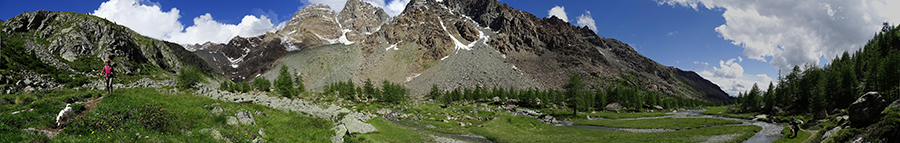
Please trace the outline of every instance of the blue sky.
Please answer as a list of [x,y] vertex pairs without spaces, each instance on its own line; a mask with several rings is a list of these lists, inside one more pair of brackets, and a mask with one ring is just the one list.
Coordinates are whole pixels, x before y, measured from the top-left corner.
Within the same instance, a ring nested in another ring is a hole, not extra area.
[[[550,16],[551,8],[558,17],[564,16],[574,25],[586,25],[586,19],[592,20],[595,31],[600,36],[617,39],[632,46],[640,53],[664,65],[695,71],[717,84],[732,95],[748,89],[756,82],[765,87],[770,81],[777,80],[779,71],[787,71],[794,65],[810,64],[823,65],[835,55],[847,50],[855,51],[876,33],[883,22],[897,23],[900,18],[897,8],[898,2],[883,0],[846,1],[842,0],[769,0],[747,1],[715,0],[602,0],[592,1],[500,0],[511,6],[542,18]],[[23,12],[40,10],[65,11],[94,14],[127,26],[144,35],[185,44],[203,41],[224,42],[234,36],[253,36],[276,30],[298,10],[312,3],[324,3],[339,11],[345,0],[272,0],[263,2],[230,0],[144,0],[132,5],[133,0],[92,0],[72,1],[52,0],[48,1],[0,1],[0,18],[5,20]],[[408,0],[364,0],[384,9],[391,15],[398,15]]]

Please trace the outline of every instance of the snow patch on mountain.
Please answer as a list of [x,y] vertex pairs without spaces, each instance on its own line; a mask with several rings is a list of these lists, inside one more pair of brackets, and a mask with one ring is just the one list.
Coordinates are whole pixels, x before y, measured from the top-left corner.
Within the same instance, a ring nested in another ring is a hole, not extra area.
[[240,67],[239,66],[238,63],[242,62],[247,55],[249,54],[250,50],[249,48],[243,48],[244,54],[242,54],[242,56],[238,58],[232,58],[227,56],[223,53],[222,53],[227,59],[228,57],[229,62],[231,63],[231,67],[236,68]]
[[420,75],[422,74],[418,73],[414,73],[413,75],[406,78],[406,82],[409,82],[413,79],[419,76]]
[[392,45],[385,49],[385,51],[387,51],[391,49],[396,50],[394,51],[399,50],[397,47],[397,45],[401,42],[397,42],[399,43],[396,43]]

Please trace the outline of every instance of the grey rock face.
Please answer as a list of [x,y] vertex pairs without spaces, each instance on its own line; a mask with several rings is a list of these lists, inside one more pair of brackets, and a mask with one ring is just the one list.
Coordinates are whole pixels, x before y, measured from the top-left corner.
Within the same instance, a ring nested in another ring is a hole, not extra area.
[[377,131],[375,127],[370,124],[364,123],[356,119],[349,118],[345,118],[341,120],[341,123],[347,128],[348,132],[353,133],[365,133]]
[[239,122],[237,118],[233,116],[228,116],[226,120],[226,124],[228,125],[235,126],[239,125]]
[[853,126],[864,126],[870,124],[875,120],[881,117],[881,113],[888,104],[882,96],[877,92],[868,92],[863,95],[850,105],[849,109],[849,119]]
[[625,109],[623,108],[625,107],[620,104],[616,102],[615,103],[611,103],[606,105],[606,110],[610,110],[617,111]]
[[351,41],[362,41],[366,36],[371,34],[380,29],[382,25],[388,23],[391,19],[391,17],[381,9],[361,0],[348,0],[343,10],[336,16],[341,24],[342,29],[347,29],[352,30],[346,34],[347,39]]
[[248,111],[242,111],[235,114],[235,115],[239,121],[241,125],[256,125],[255,122],[255,118],[254,120],[253,114],[252,114]]
[[223,111],[223,109],[219,106],[217,106],[212,109],[214,110],[211,110],[212,113],[216,115],[218,115],[222,113]]

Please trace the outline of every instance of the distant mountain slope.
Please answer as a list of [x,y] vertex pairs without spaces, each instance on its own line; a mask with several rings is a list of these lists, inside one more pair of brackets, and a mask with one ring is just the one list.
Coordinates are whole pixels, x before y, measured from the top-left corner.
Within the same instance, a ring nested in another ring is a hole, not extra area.
[[[518,10],[494,0],[446,0],[439,2],[431,0],[410,0],[403,13],[393,18],[384,16],[382,10],[359,0],[350,0],[343,11],[336,14],[324,5],[311,5],[297,12],[284,29],[265,35],[262,41],[281,39],[282,48],[248,48],[250,52],[238,50],[217,50],[244,53],[253,53],[254,49],[282,50],[300,54],[288,54],[291,58],[266,59],[246,67],[242,64],[236,69],[245,70],[249,69],[254,72],[222,71],[240,79],[260,74],[272,79],[274,70],[261,70],[277,68],[281,65],[287,65],[297,74],[306,78],[305,83],[316,83],[311,88],[316,89],[331,82],[350,79],[357,83],[369,79],[404,83],[413,90],[413,95],[421,95],[434,84],[445,90],[463,87],[472,88],[476,86],[554,89],[560,89],[568,74],[575,73],[589,75],[593,86],[599,88],[613,86],[622,82],[673,96],[730,103],[732,99],[716,85],[694,73],[662,65],[638,53],[631,47],[617,40],[601,37],[586,27],[578,27],[556,18],[538,18],[532,14]],[[326,67],[342,67],[335,73],[321,72]],[[319,50],[315,48],[337,48],[341,50]],[[230,54],[231,59],[244,54]],[[337,53],[350,54],[333,56]],[[211,54],[218,51],[204,51]],[[252,58],[256,54],[246,54]],[[312,57],[297,57],[301,55]]]
[[119,74],[128,75],[168,75],[164,73],[173,73],[186,66],[195,66],[203,70],[211,70],[201,59],[185,49],[180,45],[143,36],[125,27],[95,16],[79,13],[65,12],[37,11],[20,14],[1,23],[3,45],[2,50],[3,55],[0,70],[3,74],[2,81],[4,88],[15,90],[50,88],[59,88],[65,85],[72,86],[78,86],[90,79],[95,79],[100,77],[99,69],[103,66],[102,60],[109,58],[115,66],[114,68]]

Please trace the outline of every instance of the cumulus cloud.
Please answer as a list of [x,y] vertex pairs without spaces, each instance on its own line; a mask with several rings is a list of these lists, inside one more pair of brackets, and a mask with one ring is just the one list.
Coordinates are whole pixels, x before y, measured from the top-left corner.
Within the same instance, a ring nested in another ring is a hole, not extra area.
[[704,68],[705,69],[709,67],[709,63],[708,62],[704,62],[694,61],[693,63],[699,66]]
[[558,18],[564,21],[568,22],[568,18],[566,13],[565,12],[565,8],[561,6],[556,6],[548,10],[548,17],[556,16]]
[[742,66],[736,62],[733,62],[737,59],[731,59],[727,61],[728,62],[720,60],[720,67],[713,67],[715,72],[715,76],[723,77],[728,78],[739,78],[743,76],[744,71]]
[[166,12],[161,10],[158,3],[149,3],[144,1],[126,0],[111,0],[101,4],[92,14],[109,20],[125,26],[143,35],[154,38],[164,40],[171,41],[182,44],[191,44],[208,42],[225,43],[233,37],[238,36],[248,37],[261,35],[268,31],[275,30],[275,25],[264,15],[258,17],[251,15],[245,16],[239,24],[225,24],[215,21],[210,13],[194,18],[194,25],[186,28],[178,19],[180,16],[178,8],[173,8]]
[[151,3],[146,4],[142,4],[134,0],[110,0],[101,4],[99,8],[92,13],[93,15],[107,19],[121,25],[124,25],[137,32],[143,35],[159,39],[165,39],[172,33],[180,32],[184,26],[177,20],[181,17],[177,8],[173,8],[166,12],[162,11],[159,5]]
[[[720,60],[719,67],[713,67],[713,71],[705,70],[698,72],[701,76],[720,86],[724,92],[736,97],[739,93],[749,91],[752,87],[753,84],[757,84],[761,89],[765,89],[769,83],[774,80],[766,74],[745,74],[743,68],[739,63],[742,58],[738,57],[739,58],[733,58],[726,61]],[[709,63],[696,61],[693,63],[703,67],[709,66]]]
[[576,21],[578,26],[581,27],[587,26],[587,27],[595,32],[598,32],[595,21],[592,17],[590,11],[585,11],[585,13],[580,16],[577,17],[577,21]]
[[[389,1],[381,0],[362,0],[376,7],[382,8],[388,15],[392,16],[396,16],[402,13],[405,8],[407,4],[411,0],[393,0]],[[307,5],[314,4],[325,4],[332,8],[336,12],[340,12],[345,6],[347,0],[302,0],[302,4],[303,3]]]
[[856,51],[881,28],[882,22],[890,22],[897,23],[900,18],[900,9],[888,7],[900,5],[900,1],[874,0],[862,0],[858,1],[836,0],[809,1],[803,0],[761,0],[757,1],[735,0],[658,0],[658,4],[689,7],[695,9],[702,8],[724,11],[725,24],[719,26],[715,28],[719,35],[733,44],[744,48],[743,54],[751,59],[768,62],[782,72],[787,72],[794,66],[809,63],[818,64],[820,57],[830,59],[845,51]]
[[748,91],[751,89],[753,84],[757,84],[761,90],[765,90],[770,82],[773,80],[765,74],[758,74],[754,76],[744,76],[741,78],[729,78],[717,76],[712,72],[704,70],[699,73],[700,75],[721,87],[723,91],[733,96],[737,96],[740,93]]

